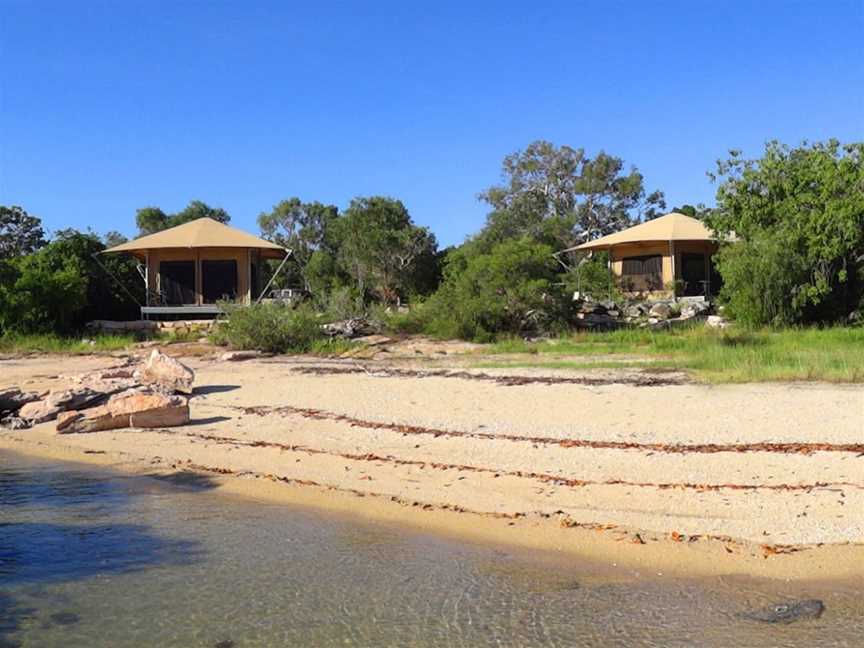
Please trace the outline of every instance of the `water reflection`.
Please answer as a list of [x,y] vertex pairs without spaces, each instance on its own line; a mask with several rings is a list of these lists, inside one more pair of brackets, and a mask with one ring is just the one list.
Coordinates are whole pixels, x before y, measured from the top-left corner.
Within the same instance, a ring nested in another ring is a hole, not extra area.
[[[182,473],[153,480],[9,460],[0,470],[0,534],[0,648],[13,645],[126,646],[378,646],[758,646],[855,645],[864,632],[864,602],[857,592],[824,592],[731,579],[695,580],[606,580],[575,561],[542,561],[522,553],[460,543],[383,524],[367,524],[299,509],[212,495],[212,480]],[[824,596],[828,610],[822,617],[779,628],[740,619],[737,614],[787,596]]]

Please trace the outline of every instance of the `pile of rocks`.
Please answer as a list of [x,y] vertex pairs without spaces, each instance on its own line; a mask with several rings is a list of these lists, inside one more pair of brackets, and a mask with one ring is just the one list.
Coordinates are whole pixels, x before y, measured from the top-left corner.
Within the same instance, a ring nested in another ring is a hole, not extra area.
[[625,326],[660,328],[669,328],[699,318],[707,318],[712,309],[711,304],[705,301],[683,300],[634,301],[618,304],[611,300],[597,301],[584,297],[576,301],[576,325],[581,328],[596,330],[610,330]]
[[167,427],[185,424],[189,419],[188,395],[192,393],[194,372],[184,364],[154,349],[144,362],[139,364],[127,364],[91,373],[68,377],[70,384],[68,388],[44,393],[24,392],[16,388],[0,392],[0,425],[13,429],[24,429],[40,423],[56,420],[56,430],[60,433],[90,432],[130,427],[143,428]]
[[332,337],[340,337],[350,339],[371,335],[377,333],[378,327],[369,320],[362,317],[356,317],[321,325],[324,333]]

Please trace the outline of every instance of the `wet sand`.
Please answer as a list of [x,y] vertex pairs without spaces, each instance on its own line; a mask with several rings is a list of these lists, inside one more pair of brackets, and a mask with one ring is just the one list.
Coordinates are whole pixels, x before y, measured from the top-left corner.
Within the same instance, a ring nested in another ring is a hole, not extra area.
[[[192,470],[219,476],[224,490],[409,523],[460,536],[574,553],[605,562],[674,573],[748,574],[785,578],[864,578],[864,387],[817,384],[696,385],[681,375],[612,371],[469,370],[462,357],[435,360],[363,361],[281,357],[228,364],[205,358],[185,359],[198,372],[190,426],[161,430],[128,430],[56,436],[50,423],[25,431],[0,433],[0,449],[98,463],[138,472]],[[115,358],[38,358],[0,360],[0,387],[13,384],[29,389],[49,388],[63,382],[58,376],[119,363]]]

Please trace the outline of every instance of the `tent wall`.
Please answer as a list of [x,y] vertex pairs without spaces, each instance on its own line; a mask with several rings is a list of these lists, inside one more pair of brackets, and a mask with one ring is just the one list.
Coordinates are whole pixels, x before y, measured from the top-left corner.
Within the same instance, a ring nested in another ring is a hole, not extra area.
[[[670,248],[669,242],[652,242],[616,244],[610,250],[611,269],[617,283],[626,293],[639,294],[657,298],[673,296],[669,289],[676,279],[681,279],[682,254],[703,254],[705,258],[705,274],[709,277],[710,269],[710,256],[717,250],[717,245],[711,242],[697,241],[675,241]],[[624,260],[628,258],[656,255],[662,257],[662,274],[659,285],[653,285],[649,282],[631,278],[628,282],[624,279]]]
[[237,303],[251,304],[251,275],[250,252],[249,248],[167,248],[165,249],[151,249],[147,251],[147,262],[148,284],[151,291],[157,291],[161,289],[159,273],[159,266],[162,261],[193,261],[196,265],[195,305],[201,305],[205,303],[202,296],[203,287],[201,261],[206,260],[236,260],[238,273],[237,282]]

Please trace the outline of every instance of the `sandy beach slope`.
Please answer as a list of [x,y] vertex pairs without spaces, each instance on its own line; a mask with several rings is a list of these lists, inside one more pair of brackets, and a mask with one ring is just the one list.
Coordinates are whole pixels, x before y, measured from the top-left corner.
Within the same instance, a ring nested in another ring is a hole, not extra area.
[[[481,528],[502,540],[670,567],[700,563],[703,570],[748,572],[780,576],[861,575],[864,540],[864,390],[861,386],[816,384],[698,385],[679,375],[600,371],[468,370],[460,365],[276,357],[238,363],[185,359],[198,372],[190,426],[162,430],[130,430],[56,436],[50,423],[25,431],[0,433],[0,449],[104,463],[134,470],[194,470],[220,476],[226,489],[445,527],[452,531],[479,534]],[[39,358],[0,360],[0,384],[40,390],[61,384],[60,376],[118,363],[117,358]]]

